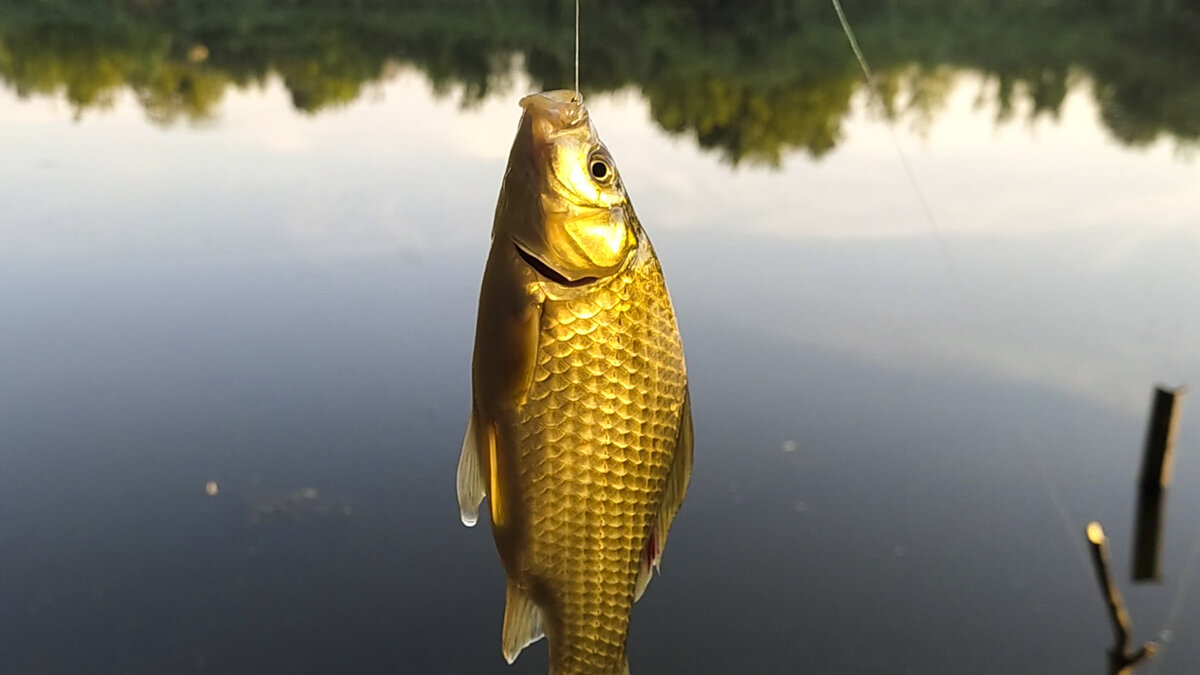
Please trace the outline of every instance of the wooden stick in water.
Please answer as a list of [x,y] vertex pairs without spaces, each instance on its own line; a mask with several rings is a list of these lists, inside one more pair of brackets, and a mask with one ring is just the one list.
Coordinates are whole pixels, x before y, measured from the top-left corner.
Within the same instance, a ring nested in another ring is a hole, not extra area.
[[1148,426],[1140,481],[1142,489],[1164,489],[1169,485],[1173,462],[1174,444],[1178,429],[1183,396],[1186,392],[1186,388],[1181,387],[1173,389],[1160,386],[1155,388],[1150,421]]
[[1138,482],[1137,514],[1135,523],[1134,548],[1132,575],[1134,582],[1160,582],[1162,578],[1160,569],[1166,489],[1170,482],[1173,467],[1175,439],[1178,431],[1185,388],[1171,388],[1157,386],[1154,391],[1150,418],[1148,422],[1141,471]]
[[1086,528],[1086,535],[1091,546],[1092,557],[1103,598],[1109,613],[1115,636],[1115,644],[1109,653],[1110,675],[1128,675],[1136,665],[1154,654],[1156,646],[1153,642],[1148,642],[1132,654],[1128,651],[1132,631],[1131,623],[1120,593],[1112,578],[1110,567],[1106,536],[1101,525],[1093,520]]
[[1162,541],[1164,530],[1165,490],[1155,487],[1142,486],[1138,491],[1136,508],[1133,553],[1131,575],[1134,582],[1162,583],[1163,578],[1161,568]]

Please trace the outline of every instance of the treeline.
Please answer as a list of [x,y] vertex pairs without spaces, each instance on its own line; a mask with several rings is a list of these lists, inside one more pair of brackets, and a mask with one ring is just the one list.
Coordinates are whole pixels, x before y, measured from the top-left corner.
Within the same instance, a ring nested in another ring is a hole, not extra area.
[[[21,95],[63,95],[78,112],[109,105],[118,91],[132,90],[153,121],[202,120],[214,114],[227,87],[258,86],[274,73],[283,80],[298,111],[313,112],[353,101],[367,84],[386,78],[393,63],[419,67],[439,91],[460,90],[467,105],[506,85],[516,55],[537,85],[567,87],[572,79],[574,0],[0,0],[0,78]],[[1165,135],[1187,145],[1200,141],[1200,0],[853,0],[845,9],[878,75],[888,114],[919,121],[935,116],[950,87],[950,73],[964,69],[984,74],[1002,118],[1021,108],[1033,115],[1056,115],[1073,83],[1090,82],[1106,126],[1124,143],[1145,144]],[[862,90],[862,77],[828,0],[607,0],[603,3],[585,1],[580,68],[585,93],[635,86],[648,98],[656,121],[670,132],[689,134],[732,161],[777,162],[784,153],[798,149],[817,157],[835,147],[853,96]]]

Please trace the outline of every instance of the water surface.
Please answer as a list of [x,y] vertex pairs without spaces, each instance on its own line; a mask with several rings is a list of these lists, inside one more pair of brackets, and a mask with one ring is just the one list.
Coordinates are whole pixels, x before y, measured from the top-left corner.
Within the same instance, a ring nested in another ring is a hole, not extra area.
[[[903,95],[940,87],[937,104],[887,120],[850,74],[805,91],[847,96],[830,146],[720,144],[700,126],[672,126],[653,87],[598,80],[588,104],[665,266],[687,349],[697,436],[694,480],[658,578],[634,611],[630,662],[637,673],[1104,673],[1111,635],[1082,541],[1087,520],[1103,522],[1138,640],[1163,640],[1161,653],[1138,672],[1183,672],[1197,660],[1200,462],[1191,457],[1200,440],[1186,410],[1164,529],[1163,582],[1136,586],[1129,581],[1134,489],[1152,386],[1200,382],[1200,181],[1186,128],[1129,139],[1115,129],[1100,75],[1074,69],[1053,111],[1037,113],[1038,97],[998,97],[995,72],[949,61],[930,80],[895,78]],[[504,580],[489,534],[459,525],[452,482],[467,411],[475,305],[496,195],[522,95],[542,85],[506,59],[482,94],[465,70],[448,78],[399,58],[331,105],[307,105],[283,60],[253,77],[232,76],[202,114],[163,120],[137,80],[115,80],[102,104],[81,104],[66,87],[30,87],[10,71],[0,97],[0,417],[0,670],[6,673],[544,673],[541,644],[507,669],[498,651]],[[35,53],[8,39],[8,65]],[[532,51],[524,68],[553,73]],[[223,73],[217,41],[205,63]]]

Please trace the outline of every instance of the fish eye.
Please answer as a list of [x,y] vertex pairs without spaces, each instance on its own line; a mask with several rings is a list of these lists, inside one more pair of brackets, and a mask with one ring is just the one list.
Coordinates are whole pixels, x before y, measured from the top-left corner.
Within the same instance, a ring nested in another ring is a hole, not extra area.
[[599,155],[594,155],[589,161],[589,171],[592,177],[598,182],[605,185],[611,183],[614,177],[615,173],[609,161],[605,158]]

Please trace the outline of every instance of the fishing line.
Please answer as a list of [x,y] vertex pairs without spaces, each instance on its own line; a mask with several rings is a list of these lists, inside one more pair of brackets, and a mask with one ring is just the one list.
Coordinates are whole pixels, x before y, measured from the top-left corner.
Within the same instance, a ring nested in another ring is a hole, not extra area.
[[575,24],[574,79],[574,88],[577,96],[582,96],[579,92],[579,56],[580,34],[580,0],[575,0]]
[[973,307],[950,254],[928,201],[900,144],[894,128],[894,122],[886,112],[887,108],[879,91],[872,71],[865,56],[860,47],[841,5],[840,0],[831,0],[842,28],[865,77],[870,98],[879,108],[883,114],[884,122],[909,184],[928,224],[947,271],[963,305],[970,317],[974,316]]
[[[1061,495],[1039,455],[1034,451],[1032,455],[1034,463],[1037,467],[1040,479],[1047,495],[1051,501],[1062,525],[1068,541],[1072,543],[1081,563],[1085,575],[1092,575],[1094,571],[1087,548],[1079,535],[1083,530],[1077,527],[1076,522]],[[1023,440],[1031,447],[1027,434],[1023,433]]]
[[[887,115],[886,106],[879,92],[873,73],[848,21],[839,0],[831,0],[844,33],[865,77],[870,97],[884,115],[885,124],[908,181],[929,226],[948,273],[970,317],[974,319],[973,306],[967,294],[928,202],[916,179],[915,175],[895,132],[893,120]],[[1074,519],[1042,459],[1028,438],[1022,438],[1028,446],[1040,480],[1068,539],[1073,545],[1085,574],[1092,574],[1092,564]],[[1181,617],[1186,600],[1197,570],[1200,566],[1200,534],[1194,540],[1178,587],[1161,630],[1158,657],[1151,661],[1149,673],[1156,673],[1162,661],[1162,635],[1168,634]]]
[[[866,80],[869,96],[883,114],[886,127],[907,179],[928,224],[942,259],[960,300],[965,308],[968,320],[978,331],[980,324],[972,303],[943,238],[936,219],[895,132],[894,121],[887,115],[886,106],[877,86],[874,75],[850,25],[839,0],[831,0],[839,21]],[[1089,575],[1093,573],[1088,551],[1080,536],[1082,529],[1078,527],[1050,474],[1029,438],[1022,434],[1022,441],[1028,447],[1039,478],[1069,541],[1077,553],[1085,574]]]
[[1196,569],[1200,560],[1200,534],[1194,539],[1183,574],[1180,580],[1178,588],[1172,601],[1164,624],[1159,633],[1158,651],[1148,673],[1156,673],[1162,661],[1162,653],[1166,646],[1163,635],[1169,632],[1174,633],[1172,627],[1179,621],[1184,607],[1184,603],[1194,577]]

